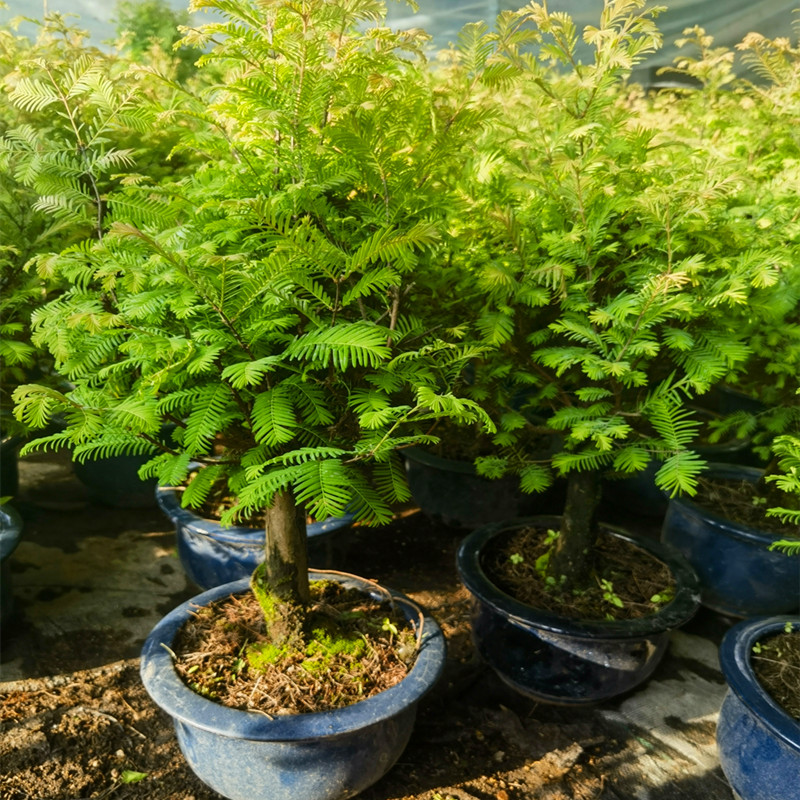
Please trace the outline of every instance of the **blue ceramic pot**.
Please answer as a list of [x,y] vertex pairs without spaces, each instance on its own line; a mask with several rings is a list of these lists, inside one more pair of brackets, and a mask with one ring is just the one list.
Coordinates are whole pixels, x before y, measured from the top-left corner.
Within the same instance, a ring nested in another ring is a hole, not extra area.
[[155,479],[142,480],[138,474],[139,469],[152,458],[151,455],[123,455],[82,462],[73,461],[73,472],[86,489],[89,500],[100,505],[118,508],[145,508],[154,506],[153,492],[157,484]]
[[[703,605],[722,614],[738,617],[791,613],[797,610],[800,599],[800,566],[796,557],[768,550],[776,536],[734,522],[696,504],[687,497],[671,498],[663,524],[661,539],[681,552],[692,565],[700,578]],[[711,478],[757,481],[764,472],[755,468],[728,464],[710,464],[705,475]]]
[[[178,741],[187,762],[200,779],[229,800],[343,800],[359,793],[383,776],[398,759],[410,738],[418,702],[439,679],[445,663],[445,641],[434,619],[424,614],[420,650],[413,668],[403,681],[384,692],[342,709],[326,712],[274,717],[225,707],[194,693],[181,680],[173,668],[170,655],[163,645],[170,646],[180,626],[190,617],[193,608],[248,589],[247,579],[212,589],[179,606],[159,622],[145,642],[141,662],[141,678],[152,699],[173,718]],[[375,591],[374,584],[354,578],[310,570],[309,578],[335,580],[369,594]],[[416,612],[401,602],[397,604],[408,612],[408,618],[419,624]]]
[[462,581],[473,596],[472,633],[477,650],[505,683],[526,696],[546,702],[571,705],[592,704],[626,693],[649,678],[666,651],[670,631],[688,621],[700,606],[697,578],[683,558],[658,542],[636,539],[604,525],[605,531],[655,556],[669,567],[676,583],[675,598],[654,614],[640,619],[620,621],[594,621],[574,620],[521,603],[491,582],[483,568],[482,555],[488,543],[526,525],[545,528],[559,528],[559,517],[534,517],[486,526],[473,532],[461,544],[457,554],[457,566]]
[[8,560],[20,542],[23,526],[22,518],[15,509],[6,503],[0,506],[0,622],[4,622],[10,615],[13,609],[13,600],[11,574]]
[[795,630],[800,629],[800,620],[795,617],[774,617],[747,620],[737,624],[727,632],[720,649],[720,664],[729,687],[719,714],[716,737],[721,766],[733,790],[741,800],[800,800],[800,724],[779,707],[763,689],[754,675],[750,660],[753,646],[766,636],[783,631],[786,621],[792,622]]
[[[89,500],[100,505],[118,508],[152,508],[155,504],[154,492],[158,483],[155,478],[141,479],[138,471],[157,453],[151,452],[142,454],[114,456],[83,461],[73,460],[73,472],[86,489]],[[158,438],[166,444],[171,442],[175,424],[169,423],[162,426]]]
[[479,476],[472,462],[440,457],[419,448],[409,448],[402,451],[405,459],[407,481],[414,501],[426,515],[449,525],[471,529],[494,522],[531,514],[544,513],[563,506],[557,487],[541,494],[524,494],[519,488],[519,482],[516,476],[492,480]]
[[[604,481],[603,496],[610,509],[624,508],[629,512],[650,517],[663,517],[666,513],[669,502],[668,495],[657,486],[655,478],[658,471],[663,465],[662,461],[653,458],[644,470],[630,476]],[[707,462],[739,464],[749,464],[752,455],[750,439],[732,439],[720,443],[698,445],[691,448]],[[704,417],[701,411],[698,416]]]
[[0,496],[15,496],[19,488],[18,450],[24,441],[24,436],[3,436],[0,440]]
[[[190,510],[181,507],[178,491],[171,487],[158,487],[155,492],[158,505],[173,523],[176,530],[178,555],[185,572],[191,581],[203,590],[250,576],[256,567],[264,558],[264,530],[246,527],[223,527],[217,522],[200,517]],[[331,568],[346,547],[353,518],[349,515],[341,518],[332,517],[322,521],[310,523],[307,527],[309,565],[319,568]]]

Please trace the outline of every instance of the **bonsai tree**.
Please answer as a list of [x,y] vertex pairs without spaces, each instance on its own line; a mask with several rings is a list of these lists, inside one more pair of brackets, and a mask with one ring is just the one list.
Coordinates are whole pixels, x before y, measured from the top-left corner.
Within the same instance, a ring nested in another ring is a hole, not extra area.
[[[495,59],[518,70],[519,81],[505,98],[504,126],[492,130],[478,144],[463,189],[470,209],[457,222],[474,243],[464,259],[482,297],[478,327],[484,343],[493,345],[495,355],[481,364],[487,385],[512,378],[525,389],[524,402],[501,417],[497,454],[477,460],[478,470],[490,478],[517,471],[524,491],[542,491],[560,474],[568,480],[561,530],[553,545],[547,568],[550,578],[565,589],[585,587],[591,573],[603,476],[640,472],[654,459],[662,462],[655,480],[666,492],[692,492],[704,463],[690,448],[698,427],[687,404],[744,362],[749,352],[733,312],[746,308],[750,293],[779,280],[780,262],[739,235],[742,222],[728,207],[743,179],[736,160],[697,142],[691,148],[650,124],[637,92],[624,83],[633,66],[660,45],[660,36],[652,17],[659,9],[644,10],[640,0],[605,1],[599,25],[585,28],[582,38],[594,57],[584,64],[576,53],[580,37],[569,17],[537,2],[499,18]],[[546,418],[546,427],[562,436],[563,446],[549,464],[529,460],[519,438],[531,425],[529,410]]]
[[[459,346],[431,328],[425,311],[408,303],[416,270],[435,256],[449,198],[441,179],[480,120],[467,97],[448,97],[437,87],[420,53],[426,38],[418,32],[396,33],[382,26],[383,6],[370,0],[257,3],[246,0],[208,0],[195,6],[221,11],[224,19],[187,33],[185,43],[206,50],[201,68],[223,76],[219,83],[162,110],[162,121],[183,127],[183,146],[203,162],[192,174],[170,183],[116,186],[108,194],[98,235],[45,260],[69,285],[63,296],[34,316],[34,341],[48,347],[75,388],[66,394],[33,384],[16,391],[18,419],[39,426],[59,412],[67,422],[64,431],[35,441],[30,448],[69,445],[77,457],[153,452],[145,473],[166,485],[182,485],[195,462],[203,465],[182,495],[184,505],[198,507],[221,481],[233,500],[224,523],[254,512],[263,516],[266,560],[252,580],[274,641],[293,641],[302,631],[303,608],[309,596],[304,534],[306,513],[318,519],[347,512],[372,525],[389,521],[391,504],[408,496],[396,448],[430,439],[422,427],[441,415],[468,421],[485,417],[477,403],[458,398],[448,389],[476,349]],[[158,434],[165,422],[175,424],[174,444],[163,445]]]
[[[685,143],[702,142],[739,160],[747,178],[731,201],[731,213],[738,215],[743,247],[756,240],[780,269],[778,280],[754,293],[735,323],[742,329],[750,354],[746,364],[726,377],[726,384],[752,400],[718,422],[717,437],[732,432],[750,438],[767,471],[759,491],[769,495],[770,477],[779,471],[779,456],[772,446],[774,438],[798,432],[798,410],[794,394],[800,349],[798,245],[797,204],[798,160],[800,144],[793,114],[800,89],[800,51],[786,38],[770,40],[758,34],[748,34],[735,50],[713,47],[713,40],[701,29],[691,29],[680,44],[690,52],[679,57],[673,71],[692,79],[699,88],[686,88],[679,95],[663,94],[655,98],[653,113],[672,116],[671,131]],[[736,78],[733,68],[737,56],[760,83]]]

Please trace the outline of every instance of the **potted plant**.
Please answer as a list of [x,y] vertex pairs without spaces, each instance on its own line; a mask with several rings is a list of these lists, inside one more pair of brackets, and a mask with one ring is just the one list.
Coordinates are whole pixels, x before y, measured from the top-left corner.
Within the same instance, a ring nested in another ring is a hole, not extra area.
[[[476,425],[469,429],[459,426],[439,426],[435,431],[439,439],[438,444],[406,448],[402,451],[409,488],[414,501],[427,516],[451,526],[469,529],[515,517],[555,511],[563,500],[560,484],[539,494],[527,494],[521,491],[517,478],[510,474],[492,480],[479,474],[475,464],[476,458],[492,454],[496,449],[492,436]],[[557,436],[549,430],[539,435],[533,434],[528,453],[534,459],[548,460],[557,449]],[[492,418],[501,418],[485,402],[480,400]]]
[[[461,220],[464,230],[488,242],[494,257],[470,264],[483,299],[480,330],[508,353],[504,368],[528,386],[526,401],[563,439],[563,448],[547,463],[526,460],[515,433],[525,429],[524,408],[501,424],[498,453],[476,461],[480,471],[491,478],[516,472],[525,491],[538,491],[552,483],[554,471],[567,478],[566,500],[560,521],[537,522],[539,548],[531,555],[516,550],[515,523],[467,537],[458,555],[463,582],[475,596],[474,629],[480,651],[508,683],[535,697],[562,702],[593,702],[628,690],[650,674],[665,646],[669,628],[687,620],[697,608],[696,582],[678,583],[675,596],[654,590],[652,614],[641,617],[645,635],[626,640],[625,624],[603,618],[625,605],[617,580],[598,571],[605,540],[597,515],[604,478],[641,472],[653,459],[662,462],[654,479],[665,492],[693,491],[704,461],[691,449],[698,425],[688,404],[746,361],[747,349],[730,310],[746,306],[747,295],[778,276],[780,266],[742,240],[750,225],[729,212],[730,198],[742,181],[736,160],[707,147],[672,142],[670,129],[650,127],[637,93],[623,83],[632,66],[660,43],[652,17],[639,2],[606,2],[598,25],[582,32],[594,58],[584,64],[576,54],[579,35],[568,17],[537,3],[498,20],[498,60],[519,70],[523,80],[504,101],[509,124],[481,140],[465,193],[472,202],[471,214]],[[540,578],[567,602],[594,589],[600,598],[600,619],[589,624],[512,600],[507,588],[498,588],[495,567],[510,566],[529,584]],[[511,629],[519,641],[516,656],[499,660]],[[563,681],[567,672],[584,679]]]
[[[776,797],[791,799],[798,797],[797,774],[800,763],[800,731],[796,706],[788,710],[785,695],[769,693],[760,679],[760,667],[769,660],[774,670],[776,660],[785,662],[784,671],[790,673],[799,665],[797,641],[800,637],[800,620],[795,616],[756,617],[741,621],[727,632],[720,648],[720,662],[728,687],[718,718],[716,735],[721,768],[731,786],[741,800],[765,800]],[[796,692],[796,682],[791,691]]]
[[796,557],[789,557],[774,550],[773,546],[778,540],[798,537],[795,523],[771,518],[765,513],[770,505],[797,506],[797,500],[774,483],[782,438],[772,441],[777,455],[766,469],[710,462],[702,475],[698,494],[694,498],[681,495],[669,499],[660,539],[682,553],[694,567],[700,580],[703,605],[726,616],[745,617],[796,612],[800,603],[800,574]]
[[[345,515],[374,525],[390,520],[392,503],[408,498],[397,447],[431,440],[424,428],[441,416],[471,422],[485,417],[479,406],[448,390],[473,351],[445,338],[408,300],[417,267],[435,256],[448,198],[440,175],[456,161],[461,143],[472,131],[469,95],[450,97],[437,87],[418,52],[424,39],[418,32],[396,33],[382,26],[383,8],[371,2],[254,3],[247,0],[203,2],[224,18],[187,33],[186,43],[207,50],[203,59],[221,79],[199,95],[188,93],[161,114],[162,122],[198,121],[184,128],[184,147],[200,154],[201,166],[173,184],[123,186],[110,193],[101,237],[53,259],[71,283],[58,303],[36,317],[35,338],[52,349],[76,388],[67,394],[32,385],[16,391],[18,418],[36,423],[63,412],[67,427],[31,447],[68,443],[83,453],[156,452],[143,472],[166,486],[182,486],[196,463],[202,466],[182,491],[182,505],[199,507],[221,484],[232,500],[222,522],[230,523],[254,511],[263,515],[264,559],[250,580],[218,587],[194,600],[201,607],[232,593],[258,599],[263,652],[243,660],[240,646],[225,674],[249,673],[272,654],[317,652],[340,619],[322,624],[315,640],[308,629],[325,609],[311,611],[304,519]],[[394,600],[416,626],[415,664],[399,684],[351,706],[280,717],[222,706],[193,692],[179,678],[164,646],[176,650],[175,633],[192,614],[185,604],[155,628],[143,651],[142,678],[152,697],[174,717],[178,737],[194,770],[216,790],[231,798],[347,797],[389,770],[408,740],[417,702],[444,666],[441,632],[407,602]],[[174,423],[173,444],[157,437],[164,423]],[[392,640],[396,623],[387,618],[382,634]],[[360,596],[374,585],[355,581]]]
[[[0,162],[3,168],[0,189],[2,235],[3,302],[3,411],[12,411],[11,395],[17,386],[34,381],[63,389],[67,380],[54,372],[51,352],[31,340],[31,323],[47,302],[58,297],[64,279],[54,266],[52,254],[68,247],[80,248],[85,237],[102,237],[107,223],[109,191],[123,182],[162,176],[176,135],[162,132],[147,123],[143,97],[169,93],[132,66],[131,60],[86,44],[86,33],[68,24],[56,13],[39,22],[36,40],[6,34],[2,39],[2,87],[7,98],[1,123]],[[154,483],[144,484],[136,473],[144,462],[140,456],[124,455],[87,465],[78,454],[74,470],[93,500],[113,505],[153,504]],[[27,427],[10,415],[3,428],[24,435]],[[166,173],[175,174],[187,166],[187,158],[173,157]]]
[[[733,789],[742,800],[753,800],[777,796],[789,798],[798,796],[797,775],[800,764],[800,708],[797,703],[797,674],[800,669],[800,619],[795,616],[760,617],[742,621],[727,631],[720,649],[720,663],[729,687],[719,714],[716,737],[722,769]],[[786,493],[800,494],[800,437],[782,434],[776,441],[775,447],[781,469],[773,478]],[[796,524],[800,521],[800,512],[795,508],[775,507],[768,510],[768,515]],[[790,555],[800,552],[800,544],[796,539],[773,542],[773,548]],[[765,776],[769,776],[769,787],[765,783]]]

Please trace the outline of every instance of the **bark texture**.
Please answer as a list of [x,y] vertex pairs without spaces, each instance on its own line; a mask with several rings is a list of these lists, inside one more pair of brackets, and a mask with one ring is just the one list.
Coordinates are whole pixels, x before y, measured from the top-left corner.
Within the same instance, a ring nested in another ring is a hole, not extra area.
[[267,509],[265,521],[265,562],[254,571],[251,581],[251,587],[263,610],[268,633],[273,642],[278,645],[287,645],[302,640],[305,615],[304,611],[310,598],[308,576],[305,515],[303,508],[298,506],[291,491],[276,494],[271,508]]
[[549,561],[548,574],[560,582],[564,576],[562,586],[565,590],[580,589],[586,586],[591,578],[592,554],[598,537],[597,512],[601,495],[601,484],[599,471],[572,472],[568,479],[566,500],[560,533]]

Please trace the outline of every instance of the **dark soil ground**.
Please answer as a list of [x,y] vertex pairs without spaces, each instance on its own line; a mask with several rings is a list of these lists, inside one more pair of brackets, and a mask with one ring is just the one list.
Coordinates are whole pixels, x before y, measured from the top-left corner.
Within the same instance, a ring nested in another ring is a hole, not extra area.
[[[706,703],[713,711],[724,688],[720,673],[685,649],[702,646],[712,653],[725,623],[702,613],[694,622],[682,650],[669,652],[652,681],[653,699],[666,693],[665,711],[653,711],[655,699],[645,702],[653,723],[641,727],[630,721],[625,698],[601,708],[565,708],[539,704],[513,693],[477,660],[469,634],[470,601],[454,570],[455,550],[464,532],[429,520],[413,512],[383,530],[358,529],[341,569],[378,580],[407,594],[434,614],[448,639],[448,660],[442,681],[421,704],[412,741],[392,771],[360,796],[364,800],[526,800],[731,800],[732,795],[713,757],[714,716],[700,712],[687,722],[674,708],[674,697],[683,698],[689,706]],[[3,632],[7,652],[21,650],[9,639],[22,639],[31,678],[0,684],[0,797],[4,800],[209,800],[220,797],[194,778],[179,752],[170,719],[150,701],[140,683],[136,653],[114,651],[115,631],[96,630],[41,639],[26,623],[25,612],[20,610]],[[158,510],[132,512],[145,536],[169,538],[169,525],[159,520]],[[88,505],[81,513],[38,512],[71,525],[93,525],[106,511]],[[124,782],[136,772],[139,782]]]

